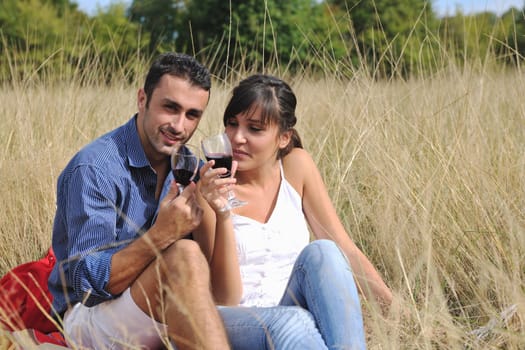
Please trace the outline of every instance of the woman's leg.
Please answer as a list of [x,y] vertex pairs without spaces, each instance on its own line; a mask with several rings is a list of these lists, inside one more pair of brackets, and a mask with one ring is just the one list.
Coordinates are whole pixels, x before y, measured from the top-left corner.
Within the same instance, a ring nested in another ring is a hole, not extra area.
[[311,315],[307,310],[297,306],[277,306],[275,307],[219,307],[219,312],[223,321],[232,349],[274,350],[322,350],[327,348]]
[[309,244],[300,254],[295,264],[286,291],[279,305],[298,305],[310,311],[329,349],[366,349],[362,316],[359,298],[352,272],[346,258],[335,243],[330,240],[318,240]]

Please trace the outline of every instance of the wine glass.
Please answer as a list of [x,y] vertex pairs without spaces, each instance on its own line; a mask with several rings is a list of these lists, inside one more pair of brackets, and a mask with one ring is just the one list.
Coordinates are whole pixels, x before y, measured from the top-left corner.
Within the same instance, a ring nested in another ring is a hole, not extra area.
[[182,144],[173,149],[171,156],[171,167],[173,174],[175,180],[179,189],[179,193],[183,191],[185,187],[189,185],[191,181],[194,181],[199,169],[199,165],[198,148],[194,146],[185,144]]
[[[224,174],[220,175],[220,177],[224,178],[232,176],[231,171],[233,156],[231,143],[230,143],[229,139],[225,133],[221,133],[216,135],[205,138],[201,142],[202,149],[205,157],[208,161],[213,160],[215,161],[213,168],[227,168],[228,172]],[[236,198],[232,190],[228,190],[228,204],[221,211],[227,211],[237,207],[243,206],[247,203]]]

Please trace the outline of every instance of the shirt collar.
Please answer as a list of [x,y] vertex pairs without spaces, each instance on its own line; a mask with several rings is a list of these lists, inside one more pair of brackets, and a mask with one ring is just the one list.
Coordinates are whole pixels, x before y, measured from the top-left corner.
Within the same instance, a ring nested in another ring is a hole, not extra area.
[[127,149],[127,154],[129,165],[136,168],[151,167],[150,163],[145,154],[144,149],[139,136],[136,123],[137,119],[137,113],[125,124],[125,131],[124,136]]

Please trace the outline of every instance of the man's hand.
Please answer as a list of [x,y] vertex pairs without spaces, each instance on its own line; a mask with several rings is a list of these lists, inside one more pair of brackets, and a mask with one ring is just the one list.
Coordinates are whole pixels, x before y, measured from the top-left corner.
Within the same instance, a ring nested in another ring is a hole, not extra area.
[[200,224],[203,212],[197,201],[195,192],[196,188],[196,184],[192,182],[188,185],[180,195],[178,195],[178,188],[175,182],[172,182],[171,186],[167,194],[160,204],[159,209],[159,213],[150,233],[156,236],[152,239],[159,243],[158,247],[162,250],[193,230]]
[[182,193],[178,196],[178,188],[175,182],[172,183],[168,193],[159,205],[159,210],[157,218],[154,224],[144,235],[113,255],[111,264],[112,264],[110,279],[105,290],[115,295],[121,293],[132,284],[157,254],[167,248],[182,237],[196,228],[200,223],[202,216],[202,209],[198,204],[196,198],[196,186],[194,182],[188,185]]

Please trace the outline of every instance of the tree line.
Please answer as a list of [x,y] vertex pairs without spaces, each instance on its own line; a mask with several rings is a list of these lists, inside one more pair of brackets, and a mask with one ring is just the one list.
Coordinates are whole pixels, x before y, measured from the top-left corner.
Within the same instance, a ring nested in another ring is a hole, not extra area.
[[465,16],[460,10],[454,16],[439,18],[427,0],[286,0],[230,0],[226,1],[204,0],[133,0],[131,4],[116,2],[90,16],[80,11],[75,3],[68,0],[2,0],[0,4],[0,77],[1,81],[38,76],[61,78],[74,76],[89,80],[133,79],[143,63],[160,52],[171,50],[191,53],[209,66],[217,77],[226,78],[232,72],[276,70],[281,74],[322,74],[329,72],[346,76],[363,69],[378,78],[429,74],[449,64],[477,63],[518,66],[525,52],[525,21],[523,9],[512,8],[500,16],[489,12]]

